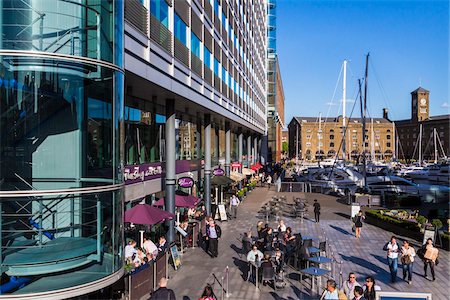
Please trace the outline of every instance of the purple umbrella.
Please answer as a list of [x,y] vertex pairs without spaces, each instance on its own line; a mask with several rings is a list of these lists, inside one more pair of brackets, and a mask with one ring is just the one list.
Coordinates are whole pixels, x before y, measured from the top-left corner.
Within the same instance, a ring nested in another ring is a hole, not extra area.
[[[175,197],[175,206],[178,207],[190,207],[188,208],[195,207],[200,201],[200,199],[192,195],[180,195],[176,194]],[[156,206],[164,206],[164,198],[160,199],[153,204]]]
[[125,213],[125,222],[130,222],[136,224],[150,225],[154,225],[159,223],[167,219],[174,219],[175,215],[166,211],[160,209],[146,204],[139,204],[128,210]]

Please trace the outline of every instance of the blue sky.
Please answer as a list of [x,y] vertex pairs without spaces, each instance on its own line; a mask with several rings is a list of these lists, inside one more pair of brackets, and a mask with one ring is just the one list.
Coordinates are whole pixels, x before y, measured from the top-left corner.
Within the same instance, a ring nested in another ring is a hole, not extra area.
[[[340,105],[342,97],[342,80],[332,98],[344,58],[349,60],[347,72],[347,99],[355,99],[357,92],[357,79],[364,77],[365,53],[370,52],[368,102],[369,115],[375,117],[382,117],[382,107],[388,107],[391,119],[409,119],[411,114],[410,93],[420,85],[430,91],[430,115],[437,115],[449,113],[449,1],[371,1],[367,0],[351,1],[344,0],[332,1],[277,0],[277,47],[285,96],[286,125],[290,122],[293,116],[318,116],[320,111],[323,116],[335,116],[342,113]],[[347,107],[347,115],[351,112],[352,102]],[[359,117],[359,105],[353,114]]]

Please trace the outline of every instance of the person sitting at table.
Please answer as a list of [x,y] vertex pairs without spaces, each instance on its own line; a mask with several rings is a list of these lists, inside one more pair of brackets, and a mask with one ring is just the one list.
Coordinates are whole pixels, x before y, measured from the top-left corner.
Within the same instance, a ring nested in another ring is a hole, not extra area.
[[137,247],[136,254],[134,258],[133,262],[136,268],[144,264],[144,261],[145,255],[142,248],[141,247]]
[[135,256],[137,252],[136,248],[135,250],[136,245],[136,241],[130,239],[127,245],[124,250],[125,260],[133,260],[133,256]]
[[321,300],[347,300],[345,293],[344,293],[338,289],[335,280],[329,279],[327,282],[326,290],[323,293],[320,299]]
[[254,265],[256,267],[254,268],[259,268],[261,264],[261,261],[263,257],[263,253],[259,250],[256,244],[253,244],[252,249],[247,255],[247,261],[250,263],[248,272],[247,281],[252,271],[252,266],[250,265]]
[[275,239],[275,234],[274,236],[273,229],[270,227],[268,227],[267,231],[267,235],[265,235],[264,242],[264,251],[267,252],[272,252],[273,250],[273,243]]
[[158,242],[157,246],[159,253],[157,254],[161,254],[164,253],[167,249],[168,247],[166,239],[164,235],[159,238],[159,244]]
[[253,244],[252,246],[252,250],[248,252],[247,257],[247,261],[259,267],[261,263],[262,257],[263,259],[263,254],[258,248],[256,244]]
[[286,225],[285,224],[284,220],[280,220],[279,222],[278,229],[277,227],[278,232],[284,234],[284,233],[287,229]]
[[262,221],[258,221],[257,223],[257,227],[258,239],[261,239],[262,237],[262,231],[264,228],[264,222]]
[[[270,254],[264,254],[264,256],[261,265],[261,270],[263,270],[267,268],[272,269],[273,267],[272,261],[270,259]],[[266,285],[267,283],[267,281],[263,281],[263,285]]]
[[144,239],[143,248],[147,256],[147,258],[152,259],[156,259],[158,253],[158,249],[156,245],[150,239],[149,234],[145,234],[144,237]]
[[284,265],[284,260],[283,255],[280,249],[278,247],[275,251],[274,264],[276,268],[276,273],[279,274],[282,272]]
[[193,219],[195,216],[196,211],[195,207],[190,207],[192,208],[189,208],[187,212],[187,216],[189,220]]

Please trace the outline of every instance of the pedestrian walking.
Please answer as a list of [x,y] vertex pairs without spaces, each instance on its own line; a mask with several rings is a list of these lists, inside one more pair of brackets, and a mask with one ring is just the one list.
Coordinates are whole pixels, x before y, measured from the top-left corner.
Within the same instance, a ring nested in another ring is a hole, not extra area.
[[149,299],[150,300],[176,300],[175,294],[173,290],[167,288],[167,284],[168,280],[164,277],[162,277],[159,282],[159,288],[153,293]]
[[271,185],[272,181],[272,178],[270,174],[267,176],[267,177],[266,181],[268,186],[268,190],[270,190]]
[[403,278],[404,282],[407,278],[408,283],[412,285],[412,272],[413,268],[414,258],[416,255],[415,249],[411,246],[410,245],[409,241],[405,240],[401,249],[401,260],[403,271]]
[[215,300],[217,299],[213,291],[212,287],[208,284],[205,287],[201,297],[200,296],[199,300]]
[[355,273],[351,272],[349,275],[348,280],[345,281],[343,285],[343,291],[346,295],[348,299],[352,299],[355,297],[354,293],[355,287],[362,287],[360,286],[362,285],[357,282]]
[[320,214],[321,208],[321,206],[317,199],[314,199],[314,205],[313,203],[314,208],[315,222],[318,223],[319,223]]
[[357,215],[355,216],[355,220],[354,224],[355,228],[355,234],[356,238],[360,238],[361,234],[361,230],[363,225],[362,223],[365,218],[365,217],[362,212],[363,211],[359,211]]
[[234,219],[238,218],[237,217],[237,210],[240,203],[240,202],[239,198],[235,195],[234,194],[231,198],[230,204],[231,208],[231,214]]
[[396,282],[397,275],[398,261],[398,257],[400,250],[396,240],[396,236],[392,236],[389,242],[384,245],[383,250],[387,251],[387,257],[388,265],[390,270],[391,278],[391,282],[394,283]]
[[219,225],[215,224],[214,218],[210,218],[209,222],[206,227],[206,239],[208,242],[208,250],[210,253],[212,258],[217,257],[218,257],[218,240],[220,239],[221,235],[221,229]]
[[422,250],[423,254],[424,272],[424,276],[426,279],[430,279],[427,275],[427,269],[429,265],[430,269],[432,277],[432,281],[435,281],[435,267],[438,263],[439,250],[433,245],[433,240],[430,238],[428,238],[425,245],[423,245]]
[[344,293],[337,288],[337,284],[334,279],[329,279],[328,281],[327,279],[327,284],[326,288],[322,294],[320,300],[347,300],[347,298]]

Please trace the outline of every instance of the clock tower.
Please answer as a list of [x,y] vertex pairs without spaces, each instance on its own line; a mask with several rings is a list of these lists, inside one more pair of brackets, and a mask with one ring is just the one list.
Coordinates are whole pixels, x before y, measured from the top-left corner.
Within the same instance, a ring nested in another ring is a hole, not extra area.
[[424,89],[420,87],[412,92],[411,91],[412,107],[412,120],[416,122],[419,121],[423,121],[428,119],[429,117],[429,91]]

